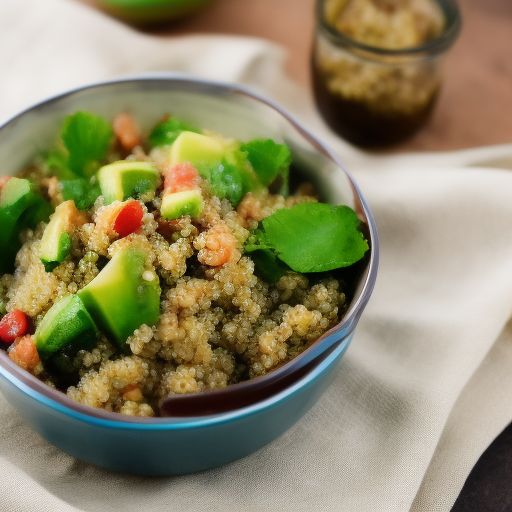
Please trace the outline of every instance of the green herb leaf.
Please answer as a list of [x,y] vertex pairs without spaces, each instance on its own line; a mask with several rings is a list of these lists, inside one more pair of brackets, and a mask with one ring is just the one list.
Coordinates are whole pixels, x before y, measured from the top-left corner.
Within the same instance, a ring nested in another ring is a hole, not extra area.
[[100,117],[84,111],[78,111],[64,120],[61,136],[63,142],[69,153],[68,160],[68,166],[76,175],[84,177],[88,177],[92,176],[99,166],[98,162],[106,157],[108,149],[113,137],[113,131],[110,125],[107,121]]
[[210,188],[212,194],[220,198],[227,198],[235,208],[238,205],[247,192],[260,190],[262,186],[247,159],[247,154],[238,148],[234,148],[227,152],[224,158],[218,163],[211,164],[206,166],[198,165],[198,172],[204,180],[208,181]]
[[245,247],[245,252],[249,254],[255,265],[255,275],[265,281],[271,283],[275,283],[290,270],[288,266],[278,259],[274,251],[269,248],[263,248],[257,245],[249,245]]
[[148,144],[152,147],[168,145],[172,144],[181,132],[186,131],[197,133],[202,133],[198,129],[186,123],[185,123],[174,117],[170,117],[156,125],[151,132],[148,138]]
[[65,150],[54,149],[47,154],[44,162],[44,166],[46,171],[48,175],[55,175],[60,180],[69,179],[73,179],[76,177],[73,172],[69,169],[68,164],[68,155],[63,151]]
[[283,144],[278,144],[270,139],[264,140],[260,139],[256,139],[240,146],[242,150],[247,152],[247,157],[262,184],[267,187],[279,177],[282,179],[280,192],[284,195],[288,195],[288,181],[289,169],[292,159],[289,148]]
[[235,207],[240,202],[244,195],[244,181],[242,176],[237,168],[229,164],[224,160],[220,163],[208,168],[199,170],[200,175],[209,182],[210,190],[212,194],[220,198],[227,198]]
[[91,184],[89,179],[80,178],[79,179],[62,181],[62,193],[64,200],[74,200],[76,207],[82,211],[90,209],[101,193],[101,190],[98,183]]
[[362,258],[368,249],[368,245],[359,228],[360,222],[355,212],[347,206],[336,206],[320,203],[302,203],[290,209],[279,210],[262,221],[264,235],[259,235],[262,245],[273,249],[280,260],[284,261],[291,269],[301,273],[316,272],[322,272],[351,265]]

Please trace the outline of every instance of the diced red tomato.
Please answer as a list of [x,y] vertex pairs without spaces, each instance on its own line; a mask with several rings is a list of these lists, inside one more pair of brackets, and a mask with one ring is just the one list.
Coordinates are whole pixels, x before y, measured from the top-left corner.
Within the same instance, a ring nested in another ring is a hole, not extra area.
[[200,185],[200,177],[196,168],[189,162],[183,162],[185,163],[176,164],[163,170],[164,180],[164,189],[168,192],[172,193],[181,191],[197,189]]
[[141,204],[138,201],[134,200],[126,203],[117,215],[114,224],[114,229],[121,238],[126,236],[138,230],[142,223],[143,214],[144,214]]
[[0,339],[7,343],[12,343],[17,338],[26,334],[28,327],[27,317],[21,310],[15,310],[6,314],[0,321]]

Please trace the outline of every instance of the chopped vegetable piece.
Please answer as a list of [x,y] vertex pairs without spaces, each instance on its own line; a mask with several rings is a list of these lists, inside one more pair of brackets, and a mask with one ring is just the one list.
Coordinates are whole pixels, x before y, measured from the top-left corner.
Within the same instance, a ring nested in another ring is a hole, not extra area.
[[34,339],[29,334],[19,340],[12,348],[9,352],[9,358],[19,366],[25,370],[32,371],[41,362],[35,344]]
[[74,201],[70,200],[62,203],[57,207],[49,222],[43,234],[40,247],[41,259],[47,272],[51,272],[56,267],[67,257],[71,248],[71,243],[70,232],[74,229],[81,226],[87,222],[87,218],[85,214],[76,209]]
[[185,123],[174,117],[169,117],[155,126],[148,137],[148,142],[151,147],[171,145],[181,133],[185,131],[196,133],[201,133],[198,129],[189,124]]
[[158,277],[152,267],[148,267],[146,263],[147,254],[141,249],[129,246],[119,250],[110,261],[92,281],[78,292],[79,296],[98,327],[115,340],[120,347],[124,346],[127,338],[138,328],[143,324],[151,326],[158,321],[160,313],[160,295],[161,291]]
[[98,167],[98,162],[105,158],[109,147],[113,138],[113,131],[110,125],[107,121],[100,117],[84,111],[79,111],[65,118],[61,134],[62,140],[69,153],[68,160],[68,166],[75,174],[81,177],[90,177],[95,173]]
[[97,182],[93,183],[88,179],[80,178],[78,179],[62,181],[62,194],[64,200],[73,200],[77,208],[82,211],[90,209],[96,200],[101,195],[101,190]]
[[260,182],[246,157],[245,153],[236,148],[231,148],[219,162],[201,163],[198,168],[200,174],[210,189],[211,194],[221,198],[227,198],[235,208],[247,192],[256,192],[264,188]]
[[320,203],[301,203],[288,210],[286,209],[279,210],[262,221],[263,230],[257,234],[257,243],[263,248],[274,250],[279,258],[283,261],[293,270],[304,273],[313,272],[321,272],[349,266],[362,258],[368,249],[368,245],[359,229],[360,221],[354,211],[346,206],[336,206]]
[[114,229],[121,238],[127,236],[140,228],[144,213],[141,205],[138,201],[134,200],[126,203],[117,215],[114,225]]
[[206,165],[221,161],[226,152],[229,145],[225,140],[218,137],[212,137],[188,131],[184,131],[178,136],[172,145],[169,155],[169,165],[172,166],[179,163],[190,162],[193,166],[197,168],[202,165]]
[[179,192],[164,194],[162,198],[161,211],[162,217],[167,220],[176,219],[185,215],[189,215],[192,217],[197,217],[202,211],[204,205],[201,190],[195,189],[193,190],[187,190]]
[[11,272],[14,267],[15,256],[20,247],[19,234],[24,228],[34,228],[40,221],[47,220],[52,210],[51,205],[37,192],[35,187],[28,180],[13,177],[7,181],[1,189],[0,198],[0,274]]
[[98,179],[102,194],[105,198],[106,204],[109,204],[116,200],[123,201],[129,198],[137,198],[151,190],[155,191],[160,181],[160,175],[157,169],[153,164],[145,162],[129,161],[120,161],[104,166],[98,171]]
[[41,359],[45,361],[59,351],[67,347],[72,347],[77,351],[82,349],[87,350],[93,348],[97,340],[97,329],[95,324],[82,302],[80,298],[76,295],[68,295],[57,302],[51,307],[39,325],[34,336],[36,347]]
[[12,343],[15,339],[24,335],[28,329],[28,323],[25,314],[19,310],[13,310],[5,315],[0,321],[0,339],[7,343]]
[[164,191],[172,193],[187,190],[198,189],[200,186],[200,178],[197,169],[189,162],[176,164],[163,170],[164,180]]
[[196,218],[202,211],[204,205],[202,195],[200,188],[201,179],[197,170],[189,161],[181,163],[175,164],[165,169],[163,172],[165,178],[164,183],[164,191],[162,198],[161,214],[163,218],[169,220],[176,219],[184,215],[189,215]]
[[278,144],[270,139],[264,140],[256,139],[241,146],[241,150],[247,152],[247,157],[262,184],[267,188],[279,175],[282,181],[280,193],[288,195],[288,180],[289,168],[292,160],[289,148],[283,144]]

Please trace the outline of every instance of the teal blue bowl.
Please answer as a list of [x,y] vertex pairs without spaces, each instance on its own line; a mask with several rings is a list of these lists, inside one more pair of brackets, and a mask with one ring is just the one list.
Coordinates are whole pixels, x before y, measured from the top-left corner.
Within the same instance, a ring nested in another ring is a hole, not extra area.
[[348,337],[342,344],[303,379],[273,397],[248,407],[217,415],[197,418],[154,418],[149,421],[133,421],[119,420],[114,412],[105,417],[94,416],[74,409],[35,390],[5,368],[3,360],[0,376],[0,391],[17,410],[26,424],[56,446],[71,455],[86,462],[119,472],[145,475],[172,475],[196,472],[220,466],[244,457],[258,450],[281,435],[311,408],[330,383],[334,370],[350,342]]
[[[4,352],[0,350],[0,390],[29,426],[53,444],[69,454],[88,463],[120,472],[144,475],[171,475],[189,473],[217,467],[249,455],[277,438],[302,417],[315,403],[331,382],[335,371],[353,336],[356,326],[374,288],[378,263],[378,241],[374,218],[356,184],[335,156],[277,105],[241,87],[197,80],[175,75],[154,75],[87,86],[42,102],[23,112],[0,128],[0,173],[12,174],[25,168],[37,153],[50,146],[57,137],[63,116],[84,109],[110,118],[120,111],[131,111],[145,131],[166,111],[196,124],[242,140],[264,137],[284,142],[289,146],[301,174],[314,183],[326,201],[352,206],[361,218],[370,247],[368,256],[360,267],[347,313],[340,323],[326,333],[300,355],[268,376],[230,386],[225,390],[201,395],[202,410],[182,408],[180,415],[155,418],[135,418],[87,407],[74,402],[64,394],[49,387],[13,363]],[[209,399],[216,407],[208,406]]]

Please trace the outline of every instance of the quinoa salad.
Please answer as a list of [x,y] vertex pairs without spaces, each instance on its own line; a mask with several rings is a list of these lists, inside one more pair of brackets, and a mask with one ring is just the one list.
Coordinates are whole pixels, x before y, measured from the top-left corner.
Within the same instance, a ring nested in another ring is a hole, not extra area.
[[0,346],[16,364],[78,403],[128,415],[159,416],[159,401],[170,396],[216,390],[269,373],[298,355],[342,319],[351,298],[346,278],[369,249],[358,216],[351,208],[320,203],[312,184],[296,182],[290,148],[271,139],[235,140],[169,115],[156,120],[149,133],[142,133],[135,118],[126,112],[109,119],[80,110],[63,119],[60,138],[20,174],[0,178]]

